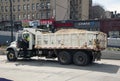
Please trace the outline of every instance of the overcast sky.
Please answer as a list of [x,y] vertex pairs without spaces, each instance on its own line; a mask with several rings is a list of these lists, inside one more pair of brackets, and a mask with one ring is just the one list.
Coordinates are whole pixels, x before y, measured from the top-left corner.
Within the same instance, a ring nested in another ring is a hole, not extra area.
[[93,0],[93,6],[95,4],[99,4],[104,7],[105,10],[112,11],[117,11],[117,13],[120,13],[120,0]]

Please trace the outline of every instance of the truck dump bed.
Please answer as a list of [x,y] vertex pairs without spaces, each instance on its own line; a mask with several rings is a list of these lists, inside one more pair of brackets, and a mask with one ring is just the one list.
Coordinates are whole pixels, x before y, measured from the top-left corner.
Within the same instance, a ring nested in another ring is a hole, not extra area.
[[60,30],[54,33],[42,33],[38,31],[37,31],[35,35],[36,35],[35,38],[36,36],[35,41],[35,48],[40,49],[87,49],[94,50],[96,51],[105,49],[107,45],[107,38],[106,34],[105,34],[101,32],[95,32],[82,30],[74,29],[63,29],[61,30]]

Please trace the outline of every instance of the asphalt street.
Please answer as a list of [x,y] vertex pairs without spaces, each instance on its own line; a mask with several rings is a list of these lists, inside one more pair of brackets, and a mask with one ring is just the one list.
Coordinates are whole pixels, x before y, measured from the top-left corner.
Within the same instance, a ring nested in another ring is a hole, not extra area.
[[31,60],[23,60],[21,59],[15,62],[8,62],[6,57],[4,49],[0,49],[0,81],[4,79],[3,78],[8,80],[15,81],[120,81],[120,51],[114,51],[106,50],[102,51],[102,58],[104,58],[100,61],[94,62],[93,64],[86,66],[82,67],[84,66],[68,65],[61,65],[56,61],[58,60],[48,60],[36,57],[35,57]]
[[61,65],[56,61],[58,60],[48,60],[36,57],[31,60],[19,60],[15,62],[8,62],[6,58],[6,55],[0,55],[0,78],[3,78],[14,81],[120,81],[120,60],[113,60],[103,59],[100,61],[99,61],[87,66],[83,66],[69,65]]

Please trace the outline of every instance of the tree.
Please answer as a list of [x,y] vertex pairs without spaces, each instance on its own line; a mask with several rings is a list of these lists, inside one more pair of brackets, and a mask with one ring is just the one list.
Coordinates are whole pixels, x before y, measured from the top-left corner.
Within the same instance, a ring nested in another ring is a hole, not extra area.
[[90,10],[90,19],[99,19],[104,18],[104,15],[105,11],[103,7],[99,5],[95,5],[91,7]]

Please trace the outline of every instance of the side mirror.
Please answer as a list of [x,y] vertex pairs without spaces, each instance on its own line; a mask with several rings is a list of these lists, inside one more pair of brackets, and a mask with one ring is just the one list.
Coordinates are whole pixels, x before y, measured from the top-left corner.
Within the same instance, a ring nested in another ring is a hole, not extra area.
[[9,41],[7,39],[6,43],[7,47],[9,45]]

